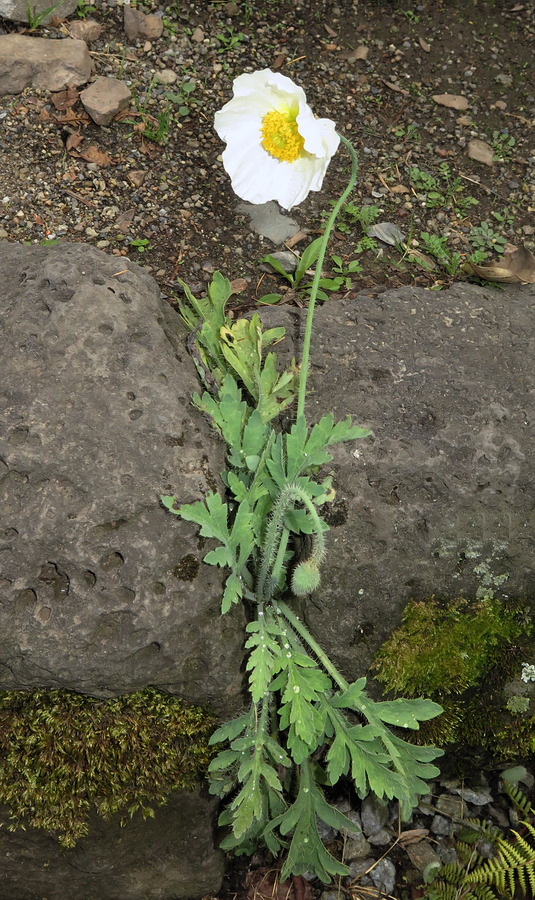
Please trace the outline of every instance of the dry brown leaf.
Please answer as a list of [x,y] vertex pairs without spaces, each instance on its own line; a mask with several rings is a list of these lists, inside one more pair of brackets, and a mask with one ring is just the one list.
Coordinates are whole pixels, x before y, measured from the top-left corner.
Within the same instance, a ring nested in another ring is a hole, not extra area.
[[487,143],[478,139],[473,139],[468,144],[468,155],[470,158],[493,167],[494,161],[493,159],[494,155],[492,147]]
[[33,214],[34,222],[39,225],[44,226],[45,224],[44,220],[36,213]]
[[67,124],[75,126],[82,124],[87,124],[90,120],[88,114],[81,110],[78,112],[74,112],[73,108],[67,108],[64,115],[60,116],[54,115],[55,120],[63,125]]
[[282,53],[278,55],[273,64],[273,69],[277,69],[281,67],[285,61],[286,57],[286,56]]
[[57,110],[61,111],[70,108],[76,104],[79,95],[75,86],[71,84],[65,90],[52,94],[51,98],[53,104]]
[[428,828],[417,828],[402,832],[399,836],[398,841],[401,845],[406,845],[418,843],[430,834]]
[[416,249],[410,248],[408,255],[415,262],[423,268],[428,271],[430,271],[436,268],[435,262],[429,257],[424,254],[420,251]]
[[309,237],[308,233],[300,230],[294,235],[285,242],[285,246],[290,249],[298,243],[304,239]]
[[430,44],[425,41],[421,36],[419,40],[420,45],[424,52],[429,53],[431,48]]
[[440,95],[433,95],[432,99],[439,105],[458,110],[464,110],[468,108],[469,104],[467,98],[461,95],[445,94]]
[[70,134],[65,143],[67,151],[71,151],[72,149],[76,149],[84,139],[83,135],[79,133]]
[[90,145],[83,151],[76,154],[72,154],[89,162],[94,163],[101,167],[105,167],[112,164],[112,159],[108,152],[101,150],[94,145]]
[[510,245],[506,245],[504,256],[500,262],[507,264],[511,271],[519,277],[522,283],[527,283],[531,284],[535,283],[535,257],[531,251],[525,247],[517,249]]
[[410,193],[410,190],[406,187],[400,184],[398,184],[391,188],[390,187],[390,192],[399,194],[404,193]]
[[388,81],[383,79],[383,83],[392,90],[400,93],[405,96],[409,96],[409,92],[401,87],[397,84]]
[[237,294],[245,290],[248,286],[248,282],[243,278],[235,278],[231,283],[232,292]]
[[339,53],[339,58],[347,60],[351,62],[358,60],[367,60],[369,53],[369,48],[364,45],[359,45],[359,46],[349,51],[343,51]]
[[512,283],[535,284],[535,257],[528,248],[524,247],[517,249],[507,244],[505,255],[495,263],[487,266],[477,265],[469,261],[465,262],[464,270],[470,273],[474,273],[479,277],[485,280],[503,283]]
[[336,36],[337,32],[331,28],[331,27],[324,23],[324,27],[327,32],[330,36]]
[[507,268],[499,266],[495,264],[488,266],[480,266],[467,260],[464,264],[463,270],[469,274],[474,274],[484,280],[505,283],[520,283],[520,279]]
[[133,220],[136,210],[134,207],[120,214],[115,220],[114,227],[120,231],[127,231],[129,227]]
[[337,49],[337,44],[329,43],[327,44],[325,44],[325,49],[329,51],[332,51]]

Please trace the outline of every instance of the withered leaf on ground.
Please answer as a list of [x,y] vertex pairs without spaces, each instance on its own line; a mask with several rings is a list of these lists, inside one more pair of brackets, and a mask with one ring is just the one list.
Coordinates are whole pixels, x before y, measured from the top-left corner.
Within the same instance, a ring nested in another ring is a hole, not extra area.
[[470,158],[490,166],[493,166],[494,162],[494,153],[492,147],[484,141],[477,139],[473,139],[468,144],[468,155]]
[[405,96],[409,96],[409,91],[403,88],[399,85],[389,81],[383,79],[383,83],[392,90],[400,93]]
[[135,208],[131,208],[120,214],[115,220],[114,227],[120,231],[127,231],[133,220],[136,210]]
[[75,105],[78,100],[79,95],[76,86],[71,84],[64,90],[51,95],[52,102],[57,110],[65,110]]
[[467,261],[464,266],[464,270],[470,274],[474,274],[485,280],[506,283],[535,284],[535,257],[528,248],[522,247],[518,249],[511,245],[506,245],[506,252],[497,262],[486,266],[478,265]]
[[231,283],[232,292],[237,294],[247,289],[249,283],[243,278],[235,278]]
[[285,55],[281,53],[276,58],[273,64],[273,69],[277,69],[281,67],[285,61],[286,57]]
[[69,151],[78,147],[84,139],[83,135],[79,133],[70,134],[65,143],[67,151]]
[[73,125],[88,124],[90,120],[88,115],[85,111],[81,110],[78,112],[74,112],[73,108],[67,108],[64,115],[60,116],[55,114],[54,119],[59,123]]
[[300,230],[294,235],[285,242],[285,246],[290,249],[296,244],[304,239],[309,237],[308,233]]
[[463,110],[467,109],[469,104],[467,98],[461,95],[445,94],[440,95],[433,95],[433,101],[439,105],[458,110]]
[[431,48],[430,44],[425,41],[421,36],[419,40],[420,45],[424,52],[429,53],[431,49]]
[[111,157],[107,151],[101,150],[94,145],[90,145],[84,150],[78,153],[72,155],[85,160],[88,162],[94,163],[101,167],[105,167],[111,165],[113,161]]
[[415,829],[411,829],[403,832],[399,835],[398,842],[402,845],[406,845],[415,843],[419,843],[423,839],[428,836],[429,832],[428,828],[417,828]]

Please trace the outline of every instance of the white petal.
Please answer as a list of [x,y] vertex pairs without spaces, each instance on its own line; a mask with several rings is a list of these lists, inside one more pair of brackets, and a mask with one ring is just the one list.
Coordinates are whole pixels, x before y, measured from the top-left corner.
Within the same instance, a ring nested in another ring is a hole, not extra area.
[[[301,203],[311,190],[320,190],[330,160],[336,151],[340,141],[333,122],[327,119],[316,119],[306,101],[305,92],[287,77],[267,69],[254,73],[245,73],[234,80],[233,97],[215,116],[215,127],[218,134],[228,145],[222,155],[224,166],[231,179],[233,189],[238,196],[251,203],[262,203],[275,199],[286,209]],[[292,163],[282,162],[265,151],[262,145],[261,124],[266,113],[273,109],[290,110],[297,116],[297,125],[304,142],[305,154]]]
[[322,157],[326,155],[331,158],[339,147],[340,140],[335,130],[335,123],[328,119],[315,119],[309,107],[304,110],[301,110],[297,118],[297,122],[299,133],[304,139],[304,149],[308,152],[318,157]]

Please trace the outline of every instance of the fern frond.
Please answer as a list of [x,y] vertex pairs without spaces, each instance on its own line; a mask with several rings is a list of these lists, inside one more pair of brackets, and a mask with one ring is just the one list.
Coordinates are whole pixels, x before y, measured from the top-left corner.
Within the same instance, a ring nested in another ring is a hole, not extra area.
[[472,829],[478,832],[478,840],[484,838],[493,844],[495,844],[500,835],[500,829],[490,822],[477,818],[467,818],[462,820],[462,826],[467,828]]
[[477,863],[481,858],[473,843],[469,843],[461,840],[456,841],[456,850],[461,862],[466,865],[470,864],[472,865]]
[[453,885],[459,884],[462,880],[464,876],[464,868],[459,862],[451,862],[443,865],[438,872],[438,876],[447,882]]
[[535,810],[527,797],[521,789],[515,784],[508,782],[504,779],[503,784],[505,793],[509,796],[514,805],[526,818],[528,817],[535,816]]
[[532,896],[535,896],[535,827],[527,822],[522,822],[533,841],[533,845],[517,832],[513,831],[515,838],[514,844],[509,840],[499,839],[497,843],[497,856],[493,859],[487,861],[465,875],[465,883],[473,883],[490,885],[496,887],[498,891],[504,893],[508,892],[513,898],[517,884],[521,889],[523,893],[527,897],[527,886],[529,881]]

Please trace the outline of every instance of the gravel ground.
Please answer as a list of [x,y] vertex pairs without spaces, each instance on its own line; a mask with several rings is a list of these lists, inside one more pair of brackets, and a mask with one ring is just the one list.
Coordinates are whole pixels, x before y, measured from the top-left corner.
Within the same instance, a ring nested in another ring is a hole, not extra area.
[[[360,161],[359,179],[349,207],[339,222],[330,250],[342,259],[342,270],[352,269],[331,299],[351,291],[416,283],[437,289],[464,275],[459,269],[466,258],[494,257],[507,241],[533,248],[535,196],[535,87],[532,61],[535,26],[534,4],[497,0],[263,0],[175,2],[175,6],[138,5],[138,9],[163,16],[165,27],[159,40],[128,45],[119,0],[97,0],[90,10],[79,0],[79,15],[89,14],[103,25],[102,37],[90,47],[98,74],[123,78],[133,92],[131,110],[106,128],[94,125],[79,102],[66,110],[57,110],[50,95],[33,90],[0,99],[0,236],[16,242],[86,241],[118,256],[127,254],[149,268],[173,304],[178,289],[177,274],[198,291],[217,267],[240,287],[234,306],[241,311],[253,307],[261,296],[278,291],[286,302],[304,303],[279,277],[263,274],[258,265],[262,256],[279,248],[252,232],[248,217],[241,214],[220,158],[223,146],[212,128],[214,112],[230,98],[234,76],[269,66],[301,83],[316,114],[334,119],[339,129],[354,142]],[[332,162],[322,189],[291,212],[305,234],[294,249],[298,253],[320,232],[324,214],[346,185],[350,161],[341,149]],[[403,233],[402,247],[368,239],[363,228],[373,222],[394,224]],[[479,138],[492,147],[490,165],[468,157],[469,142]],[[432,98],[445,93],[464,96],[467,109],[449,109]],[[61,28],[41,27],[32,34],[62,39]],[[90,145],[99,151],[92,163],[76,155]],[[78,133],[84,137],[81,146],[67,150],[69,136]],[[147,130],[161,127],[161,141],[147,140]],[[25,30],[4,20],[3,32]],[[336,275],[329,256],[325,271]]]

